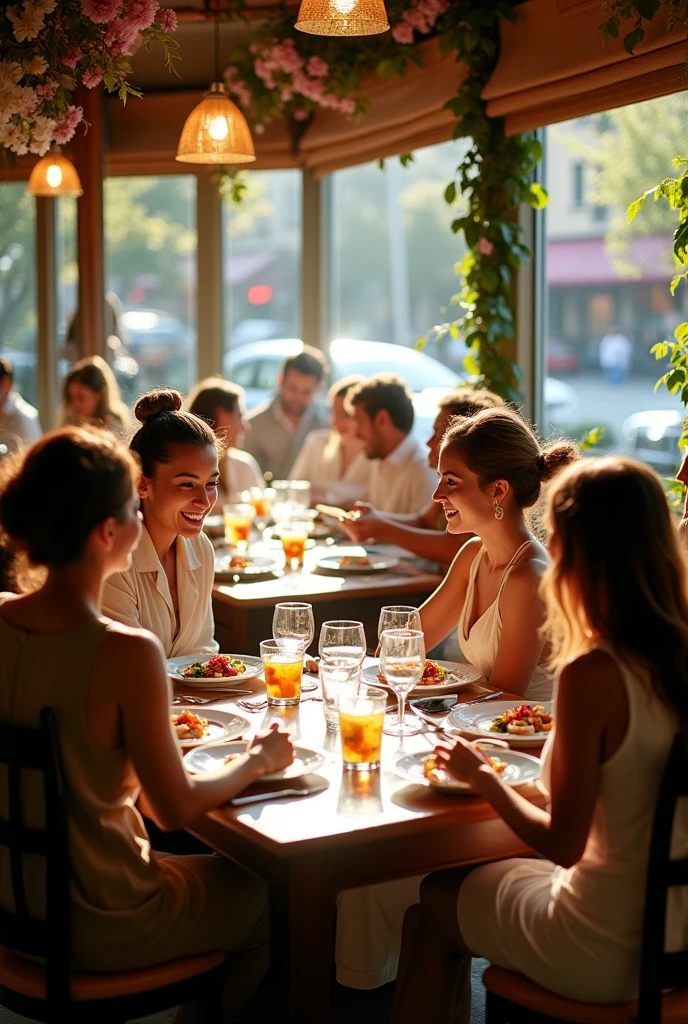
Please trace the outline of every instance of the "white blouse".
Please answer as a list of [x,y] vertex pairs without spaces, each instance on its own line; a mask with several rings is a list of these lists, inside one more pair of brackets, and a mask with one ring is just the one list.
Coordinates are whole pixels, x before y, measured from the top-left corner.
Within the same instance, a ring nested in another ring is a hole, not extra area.
[[148,532],[144,525],[139,543],[133,553],[131,566],[126,572],[114,574],[105,583],[102,604],[103,615],[130,626],[148,629],[161,640],[167,658],[189,655],[218,653],[219,647],[214,638],[214,622],[212,608],[212,589],[214,577],[214,549],[205,534],[189,539],[178,536],[176,542],[176,562],[179,615],[179,628],[177,632],[175,611],[168,580]]
[[228,448],[222,463],[220,484],[217,505],[215,511],[221,512],[223,504],[236,502],[240,493],[254,486],[264,488],[265,482],[257,462],[254,457],[247,452],[234,448]]
[[340,436],[327,429],[312,431],[304,442],[290,473],[290,478],[309,480],[314,489],[324,493],[326,502],[334,504],[341,503],[352,504],[356,501],[367,501],[371,464],[362,451],[357,454],[342,475],[341,468]]

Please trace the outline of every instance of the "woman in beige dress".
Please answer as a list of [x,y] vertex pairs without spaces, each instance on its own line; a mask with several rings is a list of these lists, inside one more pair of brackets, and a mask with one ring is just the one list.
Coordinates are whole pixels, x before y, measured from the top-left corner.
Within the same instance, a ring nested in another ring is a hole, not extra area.
[[129,445],[141,463],[138,490],[143,518],[143,530],[128,569],[114,574],[106,581],[103,594],[103,611],[110,617],[130,626],[147,628],[159,638],[167,658],[217,653],[211,599],[214,576],[214,550],[203,530],[204,519],[216,503],[219,477],[218,453],[222,451],[222,443],[203,419],[182,410],[182,397],[177,391],[161,390],[144,396],[136,403],[135,414],[141,425]]
[[89,424],[104,427],[122,438],[127,434],[130,424],[130,416],[128,408],[122,400],[115,377],[109,365],[99,356],[91,356],[83,359],[73,365],[64,378],[62,386],[62,403],[59,415],[60,425],[85,425]]
[[238,502],[240,493],[254,487],[264,488],[265,484],[259,465],[253,456],[242,449],[243,439],[250,426],[246,418],[245,393],[241,387],[220,377],[210,377],[200,382],[188,397],[187,405],[190,412],[204,419],[223,440],[225,447],[220,459],[220,478],[218,490],[218,504]]
[[[547,621],[559,677],[553,728],[542,753],[542,781],[551,801],[544,810],[502,783],[482,753],[460,738],[436,750],[444,769],[486,798],[519,838],[543,859],[512,859],[461,872],[444,872],[428,878],[421,887],[421,906],[406,914],[394,1023],[469,1021],[469,956],[483,956],[567,998],[593,1003],[622,1003],[637,999],[646,881],[653,818],[665,762],[678,727],[688,724],[688,593],[686,569],[661,482],[652,469],[628,459],[614,457],[584,460],[563,472],[548,496],[547,521],[552,561],[543,580]],[[666,950],[684,949],[688,938],[688,891],[676,887],[668,898]],[[688,854],[688,807],[679,807],[673,827],[672,857]]]
[[[239,793],[249,783],[292,762],[292,746],[287,734],[278,730],[258,735],[246,752],[219,774],[191,781],[184,769],[170,723],[170,691],[161,644],[151,633],[126,627],[100,615],[102,585],[113,572],[126,572],[141,527],[136,489],[138,469],[128,451],[113,438],[91,429],[67,428],[44,438],[30,449],[21,467],[0,494],[0,524],[9,537],[24,549],[33,563],[47,567],[47,579],[39,591],[23,596],[0,594],[0,720],[24,727],[37,727],[40,710],[49,705],[55,712],[66,777],[71,864],[71,962],[75,970],[96,972],[131,970],[214,949],[227,950],[224,1022],[230,1022],[262,977],[267,964],[267,903],[264,883],[216,856],[164,857],[152,851],[136,803],[140,793],[150,814],[162,829],[178,829]],[[45,911],[44,865],[29,858],[24,864],[30,913],[41,918]],[[42,827],[42,799],[36,781],[27,778],[23,792],[26,825]],[[8,851],[0,850],[0,906],[12,908]],[[74,495],[75,501],[40,502],[45,493]],[[6,787],[0,785],[0,818],[7,818]]]

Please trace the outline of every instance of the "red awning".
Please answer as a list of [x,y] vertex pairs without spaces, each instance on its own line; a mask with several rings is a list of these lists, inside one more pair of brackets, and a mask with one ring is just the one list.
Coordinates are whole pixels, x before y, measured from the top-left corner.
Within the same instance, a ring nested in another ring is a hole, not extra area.
[[635,281],[668,284],[674,273],[671,248],[671,238],[667,236],[648,236],[632,239],[627,250],[620,259],[638,268],[640,276],[635,278],[619,273],[612,258],[606,249],[604,237],[596,238],[551,241],[547,242],[546,273],[547,284],[551,287],[593,287],[598,285],[631,284]]

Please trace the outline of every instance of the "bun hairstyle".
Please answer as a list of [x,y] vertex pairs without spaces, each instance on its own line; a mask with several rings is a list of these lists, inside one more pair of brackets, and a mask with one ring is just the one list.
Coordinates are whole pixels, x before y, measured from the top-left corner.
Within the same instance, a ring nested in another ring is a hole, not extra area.
[[485,488],[497,479],[505,479],[513,490],[516,503],[521,508],[529,508],[538,501],[542,485],[553,477],[565,466],[579,458],[579,451],[574,442],[558,440],[542,447],[530,426],[518,415],[507,408],[492,408],[452,423],[444,436],[442,451],[452,449],[464,460],[469,469],[477,475],[480,486]]
[[137,401],[134,412],[141,426],[130,442],[130,447],[139,457],[142,472],[145,477],[152,478],[158,465],[169,462],[172,457],[172,448],[179,445],[194,445],[213,448],[221,455],[222,445],[209,424],[199,416],[182,409],[182,396],[178,391],[171,389],[161,389],[144,395]]
[[67,427],[47,435],[31,447],[22,459],[18,460],[0,496],[0,525],[10,541],[25,551],[32,564],[51,567],[69,564],[82,556],[91,530],[108,518],[120,519],[133,492],[138,469],[128,450],[112,435],[93,428]]

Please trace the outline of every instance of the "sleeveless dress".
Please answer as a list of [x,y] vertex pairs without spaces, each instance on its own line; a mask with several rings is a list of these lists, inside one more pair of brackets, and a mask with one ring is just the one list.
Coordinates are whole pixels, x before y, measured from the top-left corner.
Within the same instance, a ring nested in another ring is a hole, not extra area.
[[[124,746],[107,751],[90,736],[86,715],[87,697],[95,657],[110,631],[123,628],[107,620],[91,620],[56,634],[34,634],[11,626],[2,616],[2,606],[9,596],[0,594],[0,721],[36,728],[40,710],[49,705],[55,711],[66,780],[71,869],[72,967],[84,971],[123,971],[160,963],[182,956],[218,949],[241,954],[247,963],[267,956],[267,896],[263,882],[217,856],[170,857],[152,852],[136,803],[141,787]],[[24,858],[24,872],[30,913],[39,918],[46,916],[43,858]],[[43,791],[36,777],[24,779],[23,799],[26,825],[44,827]],[[13,910],[8,852],[0,848],[0,906]],[[0,765],[0,820],[8,818],[7,769]]]
[[[526,540],[517,550],[505,569],[495,600],[475,622],[468,632],[467,624],[472,614],[475,600],[475,583],[478,571],[485,549],[481,546],[471,565],[465,599],[457,628],[459,644],[466,661],[480,669],[488,680],[491,675],[496,662],[502,630],[500,603],[503,590],[512,571],[531,542]],[[535,670],[524,695],[530,702],[550,700],[552,696],[553,677],[544,665],[538,665]]]
[[[518,858],[486,865],[471,872],[459,891],[458,918],[462,935],[472,952],[508,969],[518,971],[544,987],[567,998],[598,1003],[626,1002],[637,998],[642,926],[648,858],[654,812],[664,765],[677,728],[676,716],[653,694],[647,670],[622,660],[608,644],[599,645],[618,665],[628,699],[629,715],[627,732],[618,750],[601,766],[600,785],[588,840],[581,860],[569,869],[546,860]],[[688,888],[671,891],[668,907],[667,950],[685,949],[688,938]],[[684,856],[688,850],[688,799],[680,802],[674,826],[672,856]],[[542,757],[542,782],[549,791],[553,733],[547,738]]]

